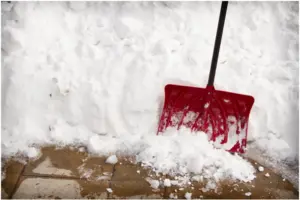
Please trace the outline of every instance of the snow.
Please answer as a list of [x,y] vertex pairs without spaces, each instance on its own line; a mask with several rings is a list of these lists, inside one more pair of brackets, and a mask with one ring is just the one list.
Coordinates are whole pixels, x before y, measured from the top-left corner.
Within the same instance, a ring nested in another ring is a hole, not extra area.
[[158,189],[158,188],[160,184],[158,180],[154,180],[149,178],[146,179],[150,185],[153,189]]
[[[230,154],[222,150],[217,150],[209,143],[205,143],[206,138],[203,133],[192,134],[187,131],[178,132],[172,131],[163,136],[156,136],[156,132],[160,109],[163,99],[163,88],[168,83],[205,87],[207,82],[220,6],[220,2],[33,2],[2,2],[2,76],[1,83],[2,125],[1,146],[3,158],[20,154],[34,157],[39,155],[31,147],[51,144],[62,145],[85,145],[90,153],[109,156],[117,153],[136,155],[137,160],[157,169],[157,172],[183,174],[191,172],[218,180],[226,177],[246,181],[253,179],[255,171],[251,165],[239,156]],[[255,99],[249,122],[248,137],[255,149],[260,149],[263,153],[254,156],[265,155],[276,159],[278,163],[291,162],[298,159],[299,135],[298,97],[299,73],[298,6],[297,2],[230,2],[228,8],[215,82],[216,89],[252,95]]]
[[185,195],[186,200],[187,199],[191,199],[192,195],[192,193],[186,192]]
[[266,177],[270,177],[270,174],[268,173],[265,174]]
[[247,192],[246,194],[245,192],[245,196],[251,196],[252,193],[251,192]]
[[106,163],[113,164],[113,165],[117,163],[118,161],[118,159],[116,155],[112,155],[108,157],[106,161]]
[[165,179],[164,182],[164,186],[167,187],[171,187],[171,183],[170,179]]
[[177,199],[178,198],[177,194],[171,193],[170,192],[169,198],[173,199]]
[[112,193],[114,191],[110,188],[106,188],[106,190],[110,193]]
[[259,165],[258,169],[260,172],[264,171],[264,167],[260,166]]
[[170,181],[171,185],[175,185],[175,186],[179,184],[180,183],[176,180],[172,180]]
[[28,154],[26,155],[30,158],[34,158],[38,157],[39,153],[40,154],[39,150],[33,147],[30,147],[28,150]]
[[202,188],[202,191],[205,192],[212,190],[214,190],[216,192],[217,191],[217,187],[215,183],[210,181],[205,185],[205,188]]
[[[183,127],[178,131],[175,129],[170,129],[162,136],[151,135],[142,137],[138,136],[127,138],[126,135],[120,136],[119,143],[115,145],[116,149],[112,152],[123,153],[125,152],[130,155],[135,155],[136,162],[141,162],[144,166],[153,168],[153,171],[157,173],[168,174],[176,176],[181,175],[182,177],[177,177],[179,182],[190,183],[189,179],[184,177],[188,173],[191,172],[197,175],[200,174],[205,178],[211,179],[214,181],[218,181],[227,178],[248,182],[255,178],[255,169],[250,163],[238,155],[233,155],[222,149],[216,149],[211,142],[209,142],[205,133],[201,132],[191,134],[190,130]],[[110,143],[107,139],[106,143]],[[110,138],[114,141],[116,139]],[[193,152],[200,152],[196,154]]]
[[79,152],[85,152],[86,151],[85,147],[81,147],[77,150],[79,150]]
[[199,182],[202,182],[203,180],[203,176],[201,175],[196,175],[192,177],[191,180]]

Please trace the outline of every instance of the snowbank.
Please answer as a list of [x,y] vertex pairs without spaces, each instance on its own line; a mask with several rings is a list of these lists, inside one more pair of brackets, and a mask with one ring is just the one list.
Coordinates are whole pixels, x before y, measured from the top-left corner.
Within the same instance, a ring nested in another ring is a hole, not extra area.
[[[206,87],[220,6],[220,2],[184,2],[166,3],[130,2],[16,2],[8,3],[2,2],[2,123],[2,156],[10,156],[19,153],[32,155],[32,146],[51,143],[62,144],[82,144],[89,145],[90,150],[104,153],[111,152],[121,140],[126,141],[123,145],[131,145],[132,151],[142,152],[136,157],[140,158],[157,153],[157,157],[147,161],[161,171],[173,169],[167,167],[169,159],[163,160],[168,154],[170,158],[194,160],[196,164],[182,163],[185,170],[197,170],[207,163],[200,161],[200,157],[193,157],[196,151],[200,156],[202,148],[193,140],[199,141],[204,136],[168,137],[155,137],[159,112],[163,98],[163,88],[166,83],[176,83]],[[277,159],[298,158],[298,119],[298,62],[299,58],[298,45],[298,2],[231,2],[228,8],[215,83],[217,89],[252,95],[256,100],[250,116],[249,139],[256,142],[258,148],[266,149],[270,156],[279,155]],[[220,163],[228,165],[227,171],[232,166],[222,159]],[[181,147],[186,154],[177,156]],[[237,176],[244,178],[245,174],[238,172]],[[178,141],[179,149],[172,147]],[[180,144],[181,139],[190,141]],[[223,153],[225,158],[232,155]],[[230,159],[238,161],[238,156]],[[284,148],[277,147],[284,143]]]

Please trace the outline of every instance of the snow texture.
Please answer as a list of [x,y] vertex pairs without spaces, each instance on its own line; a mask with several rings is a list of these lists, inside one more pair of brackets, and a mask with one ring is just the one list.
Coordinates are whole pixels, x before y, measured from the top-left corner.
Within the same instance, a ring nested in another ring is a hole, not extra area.
[[252,193],[251,192],[247,192],[246,194],[245,192],[245,196],[251,196]]
[[[232,155],[222,150],[215,150],[207,143],[202,141],[206,139],[204,134],[155,136],[164,94],[164,86],[169,83],[205,87],[207,82],[220,7],[220,2],[10,2],[1,2],[2,26],[2,76],[1,80],[2,134],[1,148],[3,157],[21,154],[31,157],[35,154],[31,145],[41,146],[46,144],[67,145],[88,145],[88,151],[103,155],[109,155],[118,151],[130,154],[136,154],[137,160],[155,168],[161,172],[190,172],[203,173],[205,177],[213,175],[214,179],[229,177],[246,181],[252,179],[254,170],[241,157]],[[229,2],[215,82],[216,89],[251,95],[255,97],[255,103],[250,115],[248,135],[249,141],[265,155],[280,161],[291,162],[298,159],[299,137],[299,96],[298,92],[299,78],[298,2]]]
[[113,165],[117,163],[118,161],[118,159],[116,155],[112,155],[108,157],[106,161],[106,163],[113,164]]
[[170,192],[169,198],[173,199],[177,199],[178,198],[177,194],[171,193]]
[[30,147],[28,150],[28,154],[27,154],[29,158],[34,158],[38,157],[39,153],[40,154],[39,150],[33,147]]
[[164,186],[167,187],[171,187],[171,183],[170,179],[165,179],[164,182]]
[[158,189],[160,184],[158,180],[154,180],[149,178],[146,179],[150,185],[153,189]]
[[170,181],[171,185],[175,185],[175,186],[179,184],[180,183],[176,180],[172,180]]
[[187,199],[191,199],[192,195],[192,193],[186,192],[185,195],[186,200]]
[[114,191],[110,188],[106,188],[106,190],[110,193],[112,193]]
[[264,171],[264,167],[260,166],[259,165],[258,169],[260,172]]

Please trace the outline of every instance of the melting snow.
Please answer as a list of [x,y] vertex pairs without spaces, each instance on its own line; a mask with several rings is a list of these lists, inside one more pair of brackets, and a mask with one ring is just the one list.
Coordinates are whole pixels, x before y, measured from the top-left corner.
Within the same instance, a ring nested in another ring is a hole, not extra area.
[[164,182],[164,186],[166,187],[170,187],[171,186],[171,182],[170,179],[165,179]]
[[118,161],[117,156],[116,155],[112,155],[108,157],[106,161],[106,163],[112,164],[116,164]]
[[186,192],[185,195],[186,200],[187,199],[191,199],[192,195],[192,193]]
[[259,165],[258,169],[260,172],[264,171],[264,167],[260,166]]
[[252,193],[251,192],[247,192],[246,194],[245,192],[245,196],[251,196]]
[[112,193],[114,191],[110,188],[106,188],[106,190],[110,193]]

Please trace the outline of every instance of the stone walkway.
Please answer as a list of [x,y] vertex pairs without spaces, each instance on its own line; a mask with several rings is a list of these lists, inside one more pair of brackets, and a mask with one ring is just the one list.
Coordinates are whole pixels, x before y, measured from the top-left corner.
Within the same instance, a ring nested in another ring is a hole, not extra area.
[[[19,162],[11,160],[7,162],[2,170],[6,171],[5,177],[2,181],[1,194],[2,198],[67,198],[71,199],[78,198],[127,198],[136,199],[149,198],[153,199],[158,198],[175,198],[184,199],[186,194],[191,193],[191,198],[212,198],[243,199],[247,198],[256,199],[277,198],[284,199],[288,198],[293,199],[299,199],[298,191],[294,189],[291,183],[267,169],[262,172],[257,171],[257,178],[250,183],[241,183],[226,181],[219,183],[216,191],[211,190],[204,191],[205,182],[200,183],[192,181],[190,185],[183,188],[176,186],[167,187],[161,186],[157,189],[151,188],[149,183],[145,179],[148,177],[164,180],[165,176],[156,177],[155,173],[149,169],[143,169],[140,164],[135,165],[130,158],[119,159],[118,163],[114,165],[105,163],[106,157],[94,157],[90,156],[84,151],[79,151],[72,148],[68,149],[56,149],[53,147],[47,147],[42,149],[42,153],[41,157],[34,161],[30,161],[25,165]],[[261,165],[251,161],[256,168]],[[250,196],[244,195],[248,192],[252,192]],[[264,175],[269,172],[269,177]],[[173,179],[171,176],[167,178]]]

